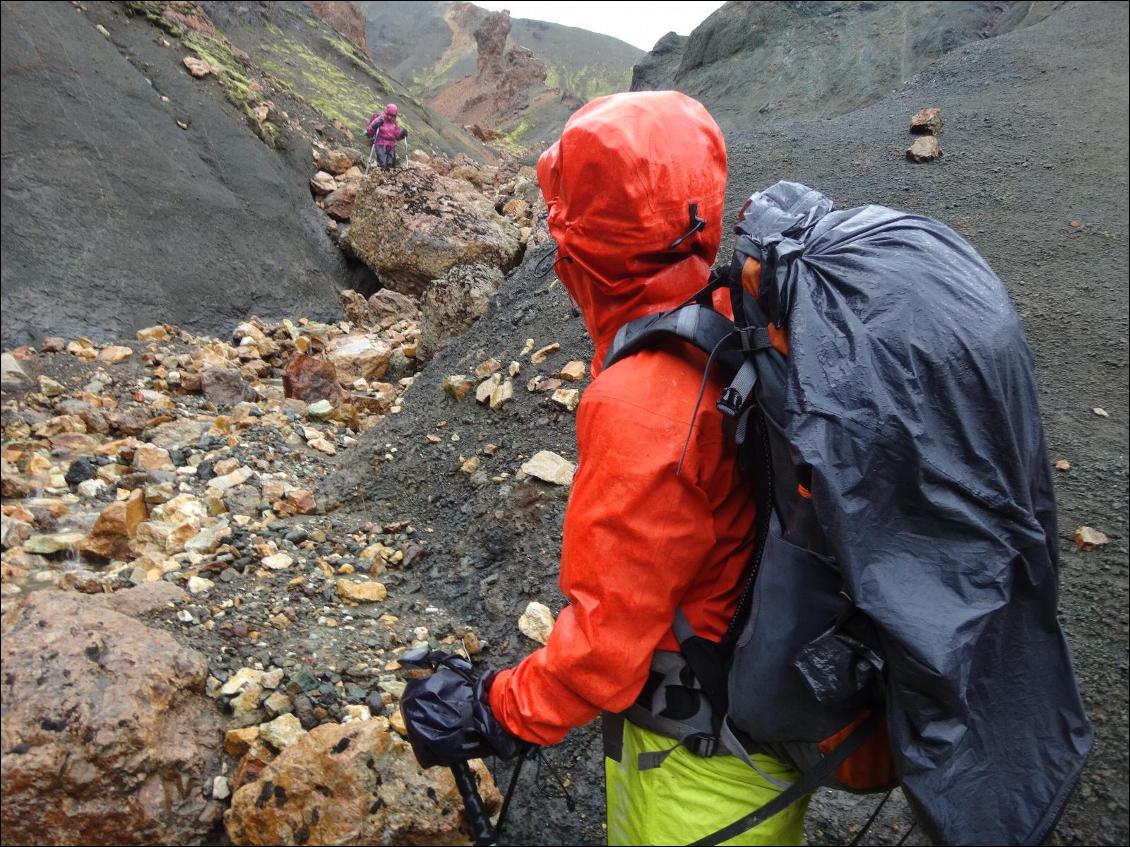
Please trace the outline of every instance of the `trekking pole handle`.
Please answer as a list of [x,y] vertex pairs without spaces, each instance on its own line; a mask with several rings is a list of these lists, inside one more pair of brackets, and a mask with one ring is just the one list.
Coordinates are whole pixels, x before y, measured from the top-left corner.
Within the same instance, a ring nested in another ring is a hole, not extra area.
[[475,779],[466,760],[451,765],[451,770],[466,810],[471,827],[473,845],[495,845],[495,833],[478,791]]

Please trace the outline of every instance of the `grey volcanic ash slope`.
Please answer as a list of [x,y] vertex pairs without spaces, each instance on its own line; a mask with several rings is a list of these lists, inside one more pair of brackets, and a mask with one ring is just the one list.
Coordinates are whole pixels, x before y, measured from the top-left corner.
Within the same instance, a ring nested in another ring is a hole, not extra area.
[[728,2],[698,26],[688,38],[669,33],[634,68],[631,90],[679,89],[704,101],[725,130],[738,129],[744,119],[765,120],[766,115],[790,117],[824,117],[848,112],[874,101],[944,53],[960,45],[1001,34],[1042,19],[1061,3],[997,2],[922,2],[894,3],[812,2]]
[[[6,345],[39,340],[44,334],[113,338],[162,320],[205,331],[228,331],[233,323],[253,312],[269,317],[300,313],[327,319],[338,314],[337,290],[358,285],[354,272],[324,232],[324,218],[309,196],[310,139],[342,144],[379,102],[407,93],[300,3],[207,3],[207,14],[192,4],[128,3],[5,3],[2,8],[3,339]],[[488,156],[477,140],[401,96],[416,146]],[[199,81],[188,75],[181,58],[197,54],[226,65]],[[252,108],[270,102],[269,117],[256,126]]]
[[[734,215],[748,193],[780,179],[802,180],[828,193],[842,208],[874,201],[937,217],[965,233],[1009,286],[1036,355],[1050,452],[1073,466],[1057,475],[1062,563],[1062,611],[1097,738],[1095,752],[1054,838],[1058,844],[1119,844],[1127,841],[1127,669],[1125,649],[1127,618],[1127,289],[1127,12],[1124,4],[1083,4],[1058,10],[1052,19],[957,47],[869,106],[837,118],[787,121],[764,115],[745,132],[729,132],[730,174],[727,216]],[[516,635],[515,621],[531,599],[561,607],[554,584],[564,500],[559,489],[513,476],[524,459],[544,448],[576,460],[572,419],[543,394],[527,393],[524,381],[589,352],[580,321],[571,318],[562,292],[534,274],[534,265],[549,249],[539,248],[507,279],[489,315],[425,368],[404,396],[402,411],[362,437],[359,449],[327,484],[348,510],[380,522],[411,516],[430,532],[427,556],[412,576],[423,608],[430,601],[468,622],[490,642],[489,661],[495,665],[516,661],[533,646]],[[603,843],[599,733],[591,727],[573,733],[553,757],[571,776],[579,814],[568,814],[558,793],[525,787],[508,825],[513,843]],[[487,357],[521,361],[514,400],[498,411],[445,395],[440,384],[447,374],[468,373]],[[847,843],[876,802],[823,791],[814,801],[808,820],[809,843]],[[905,161],[908,117],[927,104],[943,108],[942,159],[926,167]],[[897,795],[872,829],[872,843],[897,844],[911,816]],[[1072,537],[1083,523],[1104,530],[1113,541],[1099,552],[1077,552]],[[538,368],[521,354],[526,338],[563,347]],[[474,456],[482,463],[475,474],[460,473],[461,459]],[[926,843],[916,832],[907,843]]]

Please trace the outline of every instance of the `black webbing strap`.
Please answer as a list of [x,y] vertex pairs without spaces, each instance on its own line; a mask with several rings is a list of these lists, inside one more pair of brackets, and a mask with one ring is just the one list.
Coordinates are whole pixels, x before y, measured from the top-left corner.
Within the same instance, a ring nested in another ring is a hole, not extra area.
[[837,747],[816,765],[801,774],[799,779],[768,803],[719,830],[691,843],[692,847],[703,845],[718,845],[761,824],[817,788],[828,783],[834,775],[837,768],[869,738],[881,721],[881,712],[874,709]]
[[716,734],[722,718],[728,710],[728,684],[729,662],[717,643],[696,635],[681,607],[676,607],[672,629],[680,647],[680,652],[698,683],[714,717],[714,729]]

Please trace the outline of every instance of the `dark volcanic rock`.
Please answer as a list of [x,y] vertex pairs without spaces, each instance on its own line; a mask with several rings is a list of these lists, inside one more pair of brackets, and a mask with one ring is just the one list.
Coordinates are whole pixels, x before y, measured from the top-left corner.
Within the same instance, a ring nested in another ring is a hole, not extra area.
[[109,39],[95,29],[95,21],[66,4],[7,5],[2,10],[4,99],[3,144],[3,312],[22,317],[2,324],[5,346],[51,334],[120,337],[161,320],[196,329],[216,329],[253,312],[267,316],[302,313],[331,319],[336,311],[336,290],[347,277],[345,262],[321,229],[320,212],[309,203],[303,157],[285,158],[252,133],[209,80],[193,80],[174,52],[157,44],[156,31],[144,18],[116,15],[108,21]]
[[639,60],[632,70],[631,91],[658,90],[669,88],[678,71],[689,37],[680,35],[675,32],[669,32],[657,41],[653,49]]

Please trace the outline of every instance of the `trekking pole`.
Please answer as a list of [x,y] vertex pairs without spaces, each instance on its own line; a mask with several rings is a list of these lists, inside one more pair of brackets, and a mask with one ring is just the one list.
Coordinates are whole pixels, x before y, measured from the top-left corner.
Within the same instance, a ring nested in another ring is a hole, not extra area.
[[370,148],[370,152],[366,166],[365,175],[369,174],[375,153],[376,144],[373,142]]
[[478,791],[475,779],[467,762],[463,761],[450,766],[456,785],[464,804],[471,828],[472,841],[473,845],[495,845],[495,832]]

